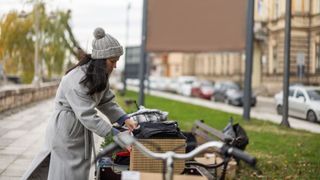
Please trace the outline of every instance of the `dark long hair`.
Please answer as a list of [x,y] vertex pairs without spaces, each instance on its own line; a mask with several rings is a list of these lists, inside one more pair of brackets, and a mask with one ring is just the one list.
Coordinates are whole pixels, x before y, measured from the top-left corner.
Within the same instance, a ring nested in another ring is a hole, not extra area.
[[86,54],[86,55],[81,57],[80,61],[74,66],[67,70],[66,74],[67,74],[74,69],[79,66],[81,66],[85,64],[88,64],[88,68],[86,70],[85,74],[85,78],[80,81],[80,83],[84,84],[90,90],[86,93],[89,95],[93,95],[95,93],[103,91],[106,88],[108,80],[108,76],[106,66],[106,59],[92,59],[90,54]]

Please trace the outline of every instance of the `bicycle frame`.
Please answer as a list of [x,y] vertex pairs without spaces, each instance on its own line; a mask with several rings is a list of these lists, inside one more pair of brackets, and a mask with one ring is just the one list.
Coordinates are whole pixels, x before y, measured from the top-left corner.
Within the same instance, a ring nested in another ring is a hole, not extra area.
[[133,145],[141,152],[146,156],[154,159],[163,160],[165,163],[165,167],[164,180],[173,180],[173,163],[175,159],[183,160],[187,160],[193,158],[193,157],[209,148],[215,148],[222,154],[227,158],[232,157],[232,156],[241,160],[254,167],[256,164],[256,159],[243,151],[219,141],[210,141],[199,146],[190,152],[185,154],[176,153],[172,151],[170,151],[163,153],[157,153],[151,151],[133,137],[127,133],[119,133],[118,135],[114,136],[114,140],[116,144],[113,143],[104,148],[97,156],[96,161],[103,156],[108,153],[120,148],[126,148]]
[[142,153],[148,157],[165,161],[166,168],[165,176],[165,180],[172,180],[173,178],[173,165],[174,159],[186,160],[189,159],[193,158],[193,157],[209,148],[218,148],[218,149],[222,148],[224,144],[222,142],[214,141],[209,142],[201,145],[192,151],[186,154],[181,154],[170,151],[163,153],[156,153],[151,151],[139,142],[134,139],[135,138],[126,133],[124,133],[119,136],[115,136],[114,140],[122,147],[126,147],[131,145],[135,145],[137,149],[139,149]]

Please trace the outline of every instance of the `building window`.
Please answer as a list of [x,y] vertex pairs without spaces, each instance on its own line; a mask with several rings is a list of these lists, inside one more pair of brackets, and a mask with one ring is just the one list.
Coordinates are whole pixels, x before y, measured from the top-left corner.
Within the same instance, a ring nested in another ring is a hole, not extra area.
[[209,60],[209,75],[213,75],[213,67],[214,69],[213,61],[213,57],[214,56],[210,55]]
[[264,14],[264,10],[263,7],[264,9],[263,4],[263,0],[259,0],[258,3],[258,8],[257,6],[258,12],[258,14],[261,18]]
[[213,60],[213,65],[214,69],[213,70],[213,74],[216,75],[217,74],[218,62],[217,64],[218,58],[215,56],[217,56],[215,53]]
[[277,52],[277,47],[276,44],[273,48],[273,52],[272,50],[273,56],[273,68],[272,69],[274,74],[278,73],[277,72],[278,61]]
[[296,98],[303,97],[305,98],[304,93],[303,95],[303,91],[302,93],[299,89],[296,94]]
[[320,43],[317,43],[316,46],[316,72],[319,73],[320,73]]
[[289,94],[288,92],[289,96],[289,97],[293,97],[294,93],[294,90],[293,89],[289,89]]
[[176,65],[175,68],[175,72],[178,72],[180,70],[179,65]]
[[206,70],[206,75],[208,76],[210,72],[210,59],[208,55],[205,57],[206,61],[206,67],[207,65]]
[[279,0],[275,0],[275,5],[274,14],[274,18],[278,18],[280,15],[279,16],[280,7]]
[[303,7],[302,2],[303,4],[302,0],[295,0],[295,7],[294,11],[296,11],[298,13],[302,13],[303,11]]

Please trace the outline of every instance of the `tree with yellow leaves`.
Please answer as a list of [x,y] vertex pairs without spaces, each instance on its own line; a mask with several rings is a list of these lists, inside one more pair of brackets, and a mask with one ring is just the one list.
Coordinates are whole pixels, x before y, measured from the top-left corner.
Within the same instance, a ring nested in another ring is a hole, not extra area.
[[16,11],[12,11],[4,15],[0,20],[0,62],[4,65],[5,73],[20,76],[24,83],[30,83],[34,75],[34,58],[35,54],[34,51],[36,38],[35,25],[36,14],[39,21],[38,27],[39,43],[39,58],[42,72],[42,77],[49,79],[54,75],[61,75],[63,70],[63,65],[68,55],[72,55],[77,56],[78,49],[81,49],[76,41],[69,23],[71,16],[71,12],[58,10],[50,14],[46,14],[45,3],[37,3],[31,12],[23,15],[20,14]]

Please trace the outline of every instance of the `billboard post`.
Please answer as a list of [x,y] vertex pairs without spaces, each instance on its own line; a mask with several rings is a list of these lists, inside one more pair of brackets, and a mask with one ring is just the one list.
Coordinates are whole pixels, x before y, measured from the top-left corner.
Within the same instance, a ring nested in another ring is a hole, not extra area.
[[146,58],[147,54],[146,49],[147,29],[147,1],[149,0],[144,0],[143,3],[143,16],[142,29],[142,33],[141,50],[140,57],[139,76],[139,95],[138,104],[140,105],[144,105],[144,101],[145,97],[144,92],[144,85],[146,65]]
[[253,50],[253,36],[254,16],[254,0],[248,0],[248,4],[247,9],[248,7],[247,14],[247,26],[246,45],[246,49],[245,72],[244,93],[244,105],[243,118],[246,120],[250,120],[250,116],[252,93],[252,78]]

